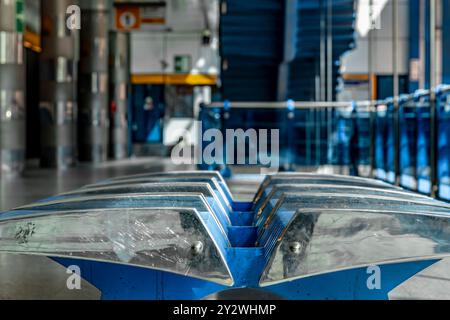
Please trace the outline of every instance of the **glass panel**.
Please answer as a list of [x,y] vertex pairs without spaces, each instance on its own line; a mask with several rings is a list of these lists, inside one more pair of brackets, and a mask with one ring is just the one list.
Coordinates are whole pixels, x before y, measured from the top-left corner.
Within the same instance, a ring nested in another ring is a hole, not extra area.
[[78,258],[126,264],[168,271],[207,280],[226,285],[232,285],[233,281],[223,256],[223,252],[208,232],[200,216],[195,210],[175,209],[122,209],[92,210],[88,212],[56,212],[51,215],[24,217],[12,220],[0,220],[0,252],[32,254],[59,257]]
[[165,177],[155,177],[130,179],[124,180],[104,182],[83,187],[82,189],[96,189],[102,187],[107,187],[129,185],[133,184],[154,183],[165,183],[163,182],[172,183],[184,182],[187,183],[208,183],[214,191],[221,195],[224,200],[227,207],[231,207],[230,202],[232,199],[230,192],[227,186],[219,184],[218,180],[214,178],[195,176],[197,177],[184,177],[169,176]]
[[223,234],[226,235],[226,226],[230,224],[228,215],[221,214],[220,212],[214,212],[203,195],[199,194],[169,195],[168,194],[160,195],[113,195],[107,196],[85,197],[40,203],[33,204],[21,207],[13,211],[0,214],[0,218],[8,218],[20,216],[36,214],[36,211],[47,211],[49,214],[55,211],[65,211],[120,208],[131,209],[148,208],[158,208],[162,207],[171,208],[192,208],[197,210],[204,220],[213,219],[221,229]]
[[363,266],[413,260],[421,260],[450,255],[450,216],[417,214],[398,212],[380,212],[359,210],[355,208],[342,210],[324,209],[301,209],[296,214],[277,246],[261,278],[261,285],[266,286],[285,280]]
[[52,201],[57,201],[75,199],[81,197],[89,197],[115,195],[142,194],[175,194],[177,195],[189,193],[202,194],[208,201],[208,202],[215,212],[227,216],[231,209],[223,207],[224,199],[220,195],[213,191],[208,183],[191,183],[180,182],[176,183],[153,183],[135,184],[115,186],[108,186],[86,189],[81,189],[44,200],[39,202],[42,203]]
[[256,215],[255,216],[255,221],[257,226],[262,222],[264,222],[263,212],[270,211],[279,199],[286,193],[296,193],[298,197],[305,195],[310,195],[316,193],[327,195],[331,195],[338,194],[351,196],[352,194],[365,195],[379,196],[396,199],[401,201],[408,200],[418,203],[446,207],[450,209],[450,205],[443,202],[440,202],[428,197],[410,192],[395,189],[393,190],[381,189],[369,187],[358,187],[346,185],[336,185],[330,184],[326,185],[310,184],[299,185],[291,184],[285,184],[281,185],[275,185],[267,197],[259,201],[255,206]]
[[333,184],[340,185],[361,186],[385,189],[401,189],[399,188],[377,180],[354,177],[334,175],[308,174],[287,174],[279,174],[267,176],[261,185],[255,197],[255,203],[265,196],[269,194],[274,185],[281,184]]
[[162,178],[166,177],[181,178],[215,178],[217,181],[225,183],[224,179],[219,172],[215,171],[172,171],[174,172],[154,173],[147,173],[132,175],[118,177],[106,180],[106,182],[113,181],[131,180],[135,179],[144,178]]

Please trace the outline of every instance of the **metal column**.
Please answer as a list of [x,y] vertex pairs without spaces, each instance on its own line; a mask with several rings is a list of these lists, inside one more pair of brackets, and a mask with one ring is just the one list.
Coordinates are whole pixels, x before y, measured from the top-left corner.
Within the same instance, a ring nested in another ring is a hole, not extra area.
[[79,106],[79,111],[78,115],[79,119],[78,134],[79,158],[81,161],[100,162],[107,160],[109,128],[108,103],[109,98],[108,91],[109,83],[108,79],[109,57],[109,47],[108,43],[109,33],[109,13],[111,6],[110,0],[99,0],[95,1],[87,0],[80,1],[82,11],[81,20],[80,45],[79,82],[78,90]]
[[66,11],[69,6],[74,4],[74,0],[44,0],[41,8],[42,26],[42,52],[40,56],[40,102],[41,154],[40,159],[42,167],[54,167],[62,169],[72,166],[76,163],[77,153],[76,131],[77,121],[77,101],[76,97],[77,65],[78,31],[67,28],[66,23],[67,16]]
[[375,26],[374,11],[374,5],[373,0],[369,0],[369,11],[370,27],[369,31],[367,35],[368,47],[368,78],[369,76],[368,83],[368,100],[371,101],[375,99],[375,97],[373,93],[374,87],[374,78],[373,57],[374,57],[373,53],[374,47],[373,42]]
[[121,32],[111,32],[110,37],[110,52],[111,56],[110,63],[110,77],[111,81],[110,88],[111,97],[110,114],[110,121],[111,125],[110,136],[110,156],[114,159],[122,159],[127,157],[128,153],[128,125],[127,121],[129,74],[129,44],[130,34]]
[[1,173],[18,173],[24,169],[25,157],[25,75],[23,39],[23,2],[20,0],[0,0],[0,153]]
[[319,0],[320,20],[320,46],[319,44],[320,52],[320,101],[326,101],[326,25],[324,3],[325,0]]
[[[374,5],[373,0],[369,0],[369,17],[371,26],[368,35],[368,75],[369,79],[368,94],[368,100],[373,102],[376,98],[373,93],[374,89],[374,83],[373,52],[374,48],[373,43],[373,38],[375,26],[374,14],[373,5]],[[376,129],[375,127],[376,105],[372,105],[369,107],[370,123],[370,160],[371,166],[370,177],[374,177],[375,169],[375,143]]]
[[[326,45],[327,51],[326,55],[327,59],[327,66],[326,70],[327,78],[326,82],[327,86],[326,93],[327,91],[327,101],[329,102],[333,101],[334,92],[333,85],[333,66],[334,62],[333,47],[333,5],[332,0],[327,0],[327,13],[326,34],[327,38]],[[333,129],[333,112],[331,108],[328,108],[326,113],[327,123],[327,127],[328,151],[332,150],[332,140],[331,140]]]
[[[319,101],[326,101],[326,83],[327,79],[326,72],[327,74],[326,53],[327,55],[326,47],[327,43],[326,39],[327,33],[327,21],[325,15],[329,11],[327,11],[325,6],[328,5],[328,0],[319,0],[319,24],[320,28],[319,51],[319,85],[320,89],[319,94]],[[328,118],[327,125],[327,153],[328,161],[331,161],[332,149],[332,144],[330,127],[331,123],[330,118]],[[317,125],[316,130],[316,138],[320,133],[320,129]],[[327,116],[330,116],[327,111]],[[318,152],[317,148],[315,152]],[[316,111],[313,112],[316,113]]]
[[437,163],[437,140],[438,136],[437,129],[437,121],[436,98],[435,89],[437,85],[437,78],[436,73],[437,65],[436,60],[437,56],[436,43],[436,0],[429,0],[430,10],[430,48],[429,57],[430,65],[430,102],[430,188],[431,196],[435,197],[439,194],[438,190]]
[[393,33],[392,46],[392,52],[393,80],[394,113],[393,116],[394,140],[394,160],[395,182],[396,185],[400,185],[400,132],[399,109],[399,103],[398,99],[399,95],[399,81],[398,58],[399,32],[398,0],[392,0],[392,28]]
[[426,85],[426,47],[425,41],[426,35],[426,28],[427,30],[426,21],[427,19],[425,18],[426,12],[426,0],[420,0],[419,9],[419,50],[420,68],[419,85],[419,89],[425,89]]
[[289,67],[290,63],[295,59],[296,51],[297,26],[298,24],[298,0],[284,0],[284,18],[283,41],[283,59],[279,66],[277,88],[277,101],[284,101],[288,99]]
[[332,0],[328,0],[327,5],[327,21],[326,25],[327,35],[327,45],[326,43],[327,51],[327,90],[326,89],[327,95],[327,101],[332,102],[334,93],[333,84],[333,66],[334,62],[333,49],[333,5]]

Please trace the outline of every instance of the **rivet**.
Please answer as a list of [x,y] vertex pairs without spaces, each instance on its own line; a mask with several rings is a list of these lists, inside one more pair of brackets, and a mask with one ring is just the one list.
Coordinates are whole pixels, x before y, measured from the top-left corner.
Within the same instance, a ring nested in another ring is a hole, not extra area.
[[199,255],[203,252],[204,246],[202,242],[200,241],[196,241],[192,244],[191,249],[192,253],[194,256]]
[[301,250],[302,250],[302,246],[300,242],[293,242],[289,244],[289,251],[290,249],[291,253],[296,254],[300,254]]

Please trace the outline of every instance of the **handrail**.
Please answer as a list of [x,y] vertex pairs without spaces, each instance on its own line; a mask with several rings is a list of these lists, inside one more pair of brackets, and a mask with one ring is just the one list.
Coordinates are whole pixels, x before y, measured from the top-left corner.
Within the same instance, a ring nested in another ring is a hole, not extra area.
[[[276,102],[245,102],[239,101],[233,102],[229,101],[217,102],[201,106],[204,108],[214,108],[218,109],[225,114],[232,109],[274,109],[285,110],[290,113],[295,110],[346,109],[346,111],[357,109],[359,111],[369,112],[371,120],[370,131],[370,137],[371,143],[370,148],[371,166],[373,171],[375,167],[374,164],[375,143],[374,128],[374,115],[380,110],[378,107],[387,107],[387,105],[398,103],[399,108],[394,108],[393,120],[398,116],[399,112],[403,107],[420,109],[418,108],[428,107],[432,109],[436,109],[436,101],[433,101],[433,96],[450,92],[450,85],[440,85],[430,90],[418,90],[413,93],[407,94],[402,94],[395,98],[388,98],[383,100],[371,101],[297,101],[292,100]],[[437,166],[437,159],[435,142],[437,141],[437,127],[436,110],[431,110],[430,117],[430,146],[429,154],[431,174],[430,173],[431,194],[436,197],[439,191],[436,174]],[[401,125],[397,120],[393,122],[394,129],[398,130]],[[396,152],[400,152],[400,146],[398,141],[395,146]],[[419,101],[429,96],[425,105]],[[395,159],[395,162],[398,167],[400,159]],[[400,174],[396,169],[397,181]]]
[[226,101],[222,102],[214,102],[203,107],[208,108],[222,108],[229,109],[233,108],[250,109],[284,109],[288,108],[301,109],[315,109],[338,108],[351,108],[356,105],[358,107],[366,107],[375,106],[381,103],[380,101],[337,101],[333,102],[325,101],[297,101],[275,102],[233,102]]
[[[350,108],[354,106],[359,107],[375,107],[379,105],[384,105],[393,102],[395,98],[391,97],[383,100],[376,100],[372,101],[368,100],[360,101],[296,101],[291,100],[275,102],[276,101],[264,102],[256,102],[234,101],[212,102],[214,103],[202,105],[205,108],[221,108],[230,109],[234,108],[249,109],[284,109],[288,108],[301,109],[315,109],[338,108]],[[398,101],[405,102],[412,100],[417,97],[430,94],[430,90],[420,89],[415,92],[408,94],[402,94],[397,97]],[[439,93],[450,91],[450,85],[440,85],[433,89],[434,92]]]

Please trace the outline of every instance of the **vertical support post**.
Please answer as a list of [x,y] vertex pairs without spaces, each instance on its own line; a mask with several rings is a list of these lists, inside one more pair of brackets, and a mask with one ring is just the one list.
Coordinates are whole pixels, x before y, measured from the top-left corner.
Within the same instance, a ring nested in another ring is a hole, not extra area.
[[26,84],[25,77],[25,64],[23,42],[23,0],[0,0],[0,173],[15,175],[23,171],[25,164],[25,141],[26,137],[25,128],[25,115],[26,111],[25,104],[25,88]]
[[392,26],[393,30],[392,49],[393,83],[393,102],[394,108],[393,117],[394,139],[394,161],[395,183],[396,185],[400,185],[400,132],[399,109],[399,82],[398,59],[399,26],[398,7],[398,0],[392,0]]
[[333,4],[332,0],[328,0],[327,5],[327,46],[326,44],[327,50],[327,101],[331,102],[333,99],[333,61],[334,63],[333,54]]
[[437,11],[440,13],[440,19],[442,22],[442,31],[441,35],[442,41],[442,47],[439,53],[442,58],[442,67],[441,82],[446,84],[450,84],[450,62],[446,55],[450,50],[450,21],[448,18],[444,18],[444,12],[446,13],[450,11],[450,1],[446,0],[442,0],[441,11]]
[[109,63],[109,28],[110,24],[109,15],[112,4],[110,0],[99,0],[95,1],[87,0],[81,0],[80,3],[82,11],[81,17],[82,25],[82,30],[80,33],[80,53],[79,74],[80,78],[78,87],[79,91],[79,128],[78,132],[79,138],[79,156],[81,161],[85,161],[97,163],[106,160],[108,155],[109,121],[108,113],[109,85],[108,75]]
[[419,15],[419,50],[420,68],[419,85],[419,89],[425,89],[426,83],[426,45],[425,41],[426,35],[426,17],[425,19],[426,11],[426,0],[420,0]]
[[326,38],[325,40],[326,32],[326,24],[324,12],[324,0],[320,0],[320,4],[319,8],[320,12],[320,100],[325,102],[326,98]]
[[[287,103],[287,111],[286,109],[287,117],[287,130],[285,131],[287,135],[287,162],[285,166],[285,169],[289,171],[294,171],[295,165],[295,157],[293,136],[292,133],[294,128],[295,116],[295,104],[293,100],[288,100]],[[308,161],[308,165],[310,165],[310,161]]]
[[410,23],[409,24],[409,55],[410,75],[409,79],[408,92],[412,93],[419,88],[420,74],[420,30],[423,26],[419,23],[415,23],[420,17],[420,0],[409,0],[409,6],[408,15]]
[[429,55],[430,59],[430,147],[430,188],[431,196],[435,198],[438,194],[437,159],[437,125],[436,94],[435,90],[437,85],[436,68],[437,67],[436,60],[437,56],[436,43],[436,0],[429,0],[430,10],[430,50]]
[[110,157],[117,160],[126,158],[128,153],[128,133],[127,112],[130,76],[129,71],[130,34],[122,32],[111,32],[110,37],[110,125]]
[[[319,101],[326,101],[326,83],[327,79],[326,75],[327,71],[326,58],[327,53],[326,48],[327,43],[326,40],[327,33],[326,26],[327,22],[325,18],[325,7],[324,5],[326,0],[319,0],[320,24],[320,34],[319,47],[320,51],[319,68],[319,78],[320,88]],[[332,147],[331,138],[331,132],[327,126],[328,154],[331,154],[331,145]],[[328,1],[326,4],[328,5]]]
[[278,74],[277,93],[277,97],[278,101],[286,101],[288,98],[289,68],[289,64],[295,58],[296,52],[297,25],[298,21],[297,0],[284,0],[284,16],[283,59],[279,67]]
[[[312,123],[314,119],[315,122],[314,114],[315,110],[309,109],[305,115],[305,125],[304,127],[306,132],[305,136],[306,136],[305,148],[306,152],[305,151],[306,156],[306,160],[305,165],[310,166],[311,164],[311,158],[312,150],[311,145],[313,144],[311,143],[312,137],[311,139],[312,131],[312,127],[311,123]],[[288,137],[291,136],[288,131]],[[288,114],[288,119],[289,117],[289,112]]]
[[[316,150],[316,165],[319,166],[322,164],[322,147],[321,140],[322,126],[325,120],[323,118],[323,114],[324,110],[320,109],[322,110],[314,110],[314,117],[316,132],[315,130]],[[316,72],[317,74],[314,80],[315,80],[315,99],[316,101],[320,101],[320,77],[319,75],[320,71],[318,67],[320,65],[316,65]]]
[[[226,138],[226,132],[228,128],[228,122],[230,118],[231,104],[229,100],[224,100],[220,118],[221,120],[221,126],[220,131],[222,132],[222,136]],[[229,159],[232,161],[228,161],[230,152],[228,149],[227,139],[224,139],[223,144],[223,152],[224,167],[220,170],[224,177],[229,177],[231,171],[228,165],[234,162],[234,159]],[[218,170],[218,164],[209,165],[209,170]],[[234,154],[234,150],[232,150],[232,154]]]
[[374,76],[373,69],[373,23],[374,25],[373,16],[373,0],[369,0],[369,20],[370,18],[371,27],[368,34],[368,75],[369,79],[368,86],[368,100],[373,100],[373,85],[374,87],[373,80],[373,74]]
[[377,106],[375,101],[374,100],[370,100],[369,110],[370,134],[370,164],[371,168],[369,177],[373,178],[375,177],[376,163],[375,159],[376,149],[375,150],[376,142],[376,133],[377,127],[376,123],[377,111]]
[[[333,52],[333,0],[328,0],[327,5],[327,58],[327,101],[331,102],[333,99],[334,90],[333,89],[333,65],[334,61]],[[332,131],[332,108],[326,109],[327,115],[327,126],[328,144],[328,148],[331,149],[332,147],[331,141]]]
[[[371,25],[371,29],[368,34],[368,75],[369,79],[368,92],[368,100],[372,103],[375,98],[373,94],[374,85],[373,80],[374,80],[373,63],[373,26],[374,22],[373,15],[373,0],[369,0],[369,14]],[[371,104],[369,105],[370,137],[370,165],[371,163],[370,177],[374,177],[375,163],[375,121],[376,111],[373,105]]]
[[42,20],[42,52],[40,56],[40,137],[40,166],[50,168],[65,169],[76,164],[77,157],[77,97],[76,92],[77,74],[76,70],[77,64],[78,30],[70,30],[66,25],[67,8],[75,3],[70,0],[47,0],[42,2],[41,12]]

